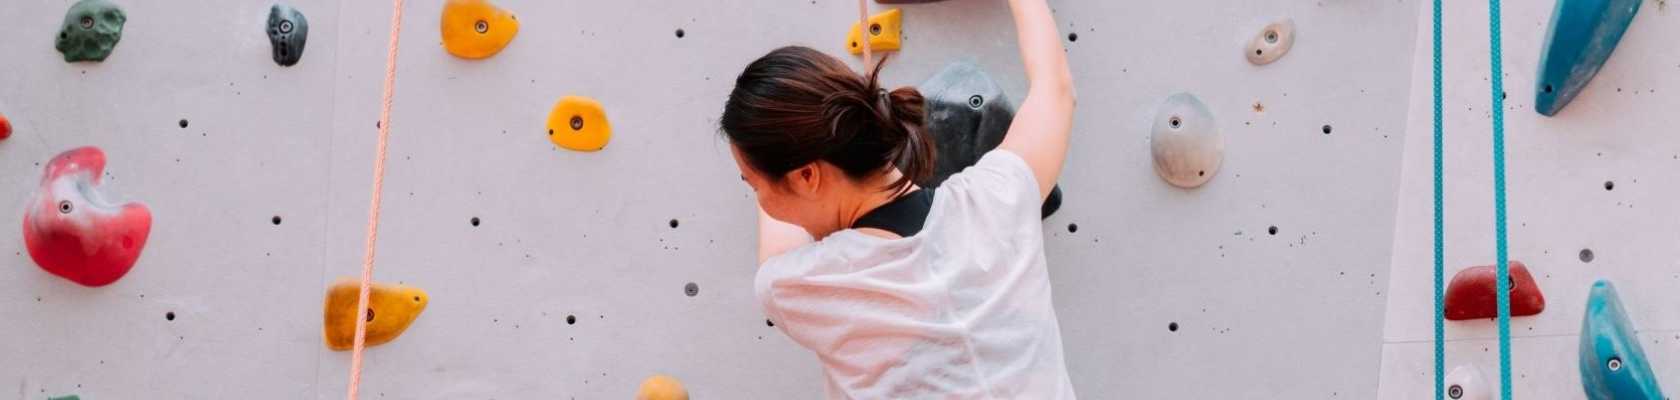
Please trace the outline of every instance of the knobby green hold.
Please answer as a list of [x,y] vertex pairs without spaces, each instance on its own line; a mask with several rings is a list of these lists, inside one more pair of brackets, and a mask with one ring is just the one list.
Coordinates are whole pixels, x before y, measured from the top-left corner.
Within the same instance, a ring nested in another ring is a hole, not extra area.
[[126,15],[120,7],[104,0],[81,0],[70,7],[65,17],[56,41],[56,49],[63,54],[66,62],[101,61],[107,58],[121,37],[122,28],[126,20]]
[[274,61],[281,66],[293,66],[301,59],[308,35],[308,21],[301,12],[287,5],[281,4],[273,4],[268,18],[267,33],[271,41],[273,51],[272,56]]

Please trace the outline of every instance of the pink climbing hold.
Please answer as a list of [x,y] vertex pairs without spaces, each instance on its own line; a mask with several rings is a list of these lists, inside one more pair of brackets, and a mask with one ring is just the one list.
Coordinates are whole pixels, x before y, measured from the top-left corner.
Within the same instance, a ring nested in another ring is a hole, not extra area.
[[99,148],[90,146],[78,148],[59,154],[48,163],[38,189],[25,213],[22,226],[27,249],[32,259],[44,270],[85,286],[95,287],[107,285],[121,278],[132,268],[145,245],[152,222],[151,214],[146,206],[138,202],[110,203],[99,189],[105,165],[105,155]]

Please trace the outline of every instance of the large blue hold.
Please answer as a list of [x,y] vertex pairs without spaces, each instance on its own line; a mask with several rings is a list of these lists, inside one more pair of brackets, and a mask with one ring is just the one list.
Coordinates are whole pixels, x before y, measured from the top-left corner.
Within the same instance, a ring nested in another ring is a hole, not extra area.
[[1580,338],[1580,353],[1579,364],[1583,386],[1587,398],[1593,400],[1664,400],[1654,374],[1615,290],[1609,281],[1601,280],[1594,283],[1589,296]]
[[1541,57],[1536,88],[1535,110],[1543,115],[1553,116],[1573,100],[1596,74],[1610,56],[1637,12],[1642,0],[1558,0],[1553,13]]

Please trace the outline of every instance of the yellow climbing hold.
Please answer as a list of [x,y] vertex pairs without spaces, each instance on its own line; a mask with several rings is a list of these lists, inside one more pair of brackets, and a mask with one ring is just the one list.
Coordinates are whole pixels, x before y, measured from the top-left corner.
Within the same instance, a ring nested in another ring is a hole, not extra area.
[[421,289],[399,285],[373,284],[370,291],[368,313],[356,312],[360,282],[354,279],[342,278],[329,287],[324,303],[324,318],[323,333],[327,347],[336,351],[351,350],[353,343],[357,316],[365,316],[368,320],[366,331],[365,345],[370,347],[388,342],[399,336],[424,310],[429,300],[427,294]]
[[565,96],[554,105],[546,124],[548,136],[551,142],[560,147],[572,150],[590,152],[604,149],[611,137],[611,128],[602,105],[593,99],[577,96]]
[[669,376],[663,375],[655,375],[643,381],[637,394],[636,400],[689,400],[688,392],[683,388],[681,382]]
[[511,12],[495,6],[484,0],[448,0],[444,6],[441,21],[441,30],[443,45],[449,53],[458,57],[472,59],[480,59],[489,57],[499,52],[512,40],[519,30],[518,20]]
[[[872,51],[898,50],[901,46],[901,37],[902,15],[900,9],[892,9],[868,17],[869,27],[869,44]],[[858,23],[854,23],[848,36],[847,43],[849,51],[853,54],[861,54],[863,50],[860,38],[862,28]]]

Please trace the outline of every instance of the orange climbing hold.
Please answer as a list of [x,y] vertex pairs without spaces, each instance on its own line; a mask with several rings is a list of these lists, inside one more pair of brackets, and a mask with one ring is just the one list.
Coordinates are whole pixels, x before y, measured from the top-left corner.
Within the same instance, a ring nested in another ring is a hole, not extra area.
[[470,59],[481,59],[495,55],[511,42],[519,29],[519,24],[515,15],[484,0],[448,0],[444,6],[441,21],[441,33],[444,47],[449,53],[458,57]]
[[637,394],[636,400],[688,400],[689,396],[686,390],[679,381],[672,377],[664,375],[655,375],[643,381]]
[[[898,9],[891,9],[869,17],[869,44],[871,51],[899,50],[901,46],[902,12]],[[862,27],[858,23],[854,23],[847,39],[847,47],[852,54],[862,54],[863,50],[861,40]]]
[[352,350],[358,314],[367,317],[365,346],[374,346],[394,340],[421,314],[429,300],[425,291],[417,288],[400,285],[373,284],[370,290],[368,311],[364,313],[356,312],[360,287],[357,279],[343,278],[336,282],[329,288],[324,301],[324,323],[323,332],[326,345],[334,351]]
[[557,146],[571,150],[591,152],[603,149],[611,138],[611,127],[607,119],[604,109],[600,103],[590,98],[577,96],[565,96],[555,104],[548,118],[546,126],[549,140]]

